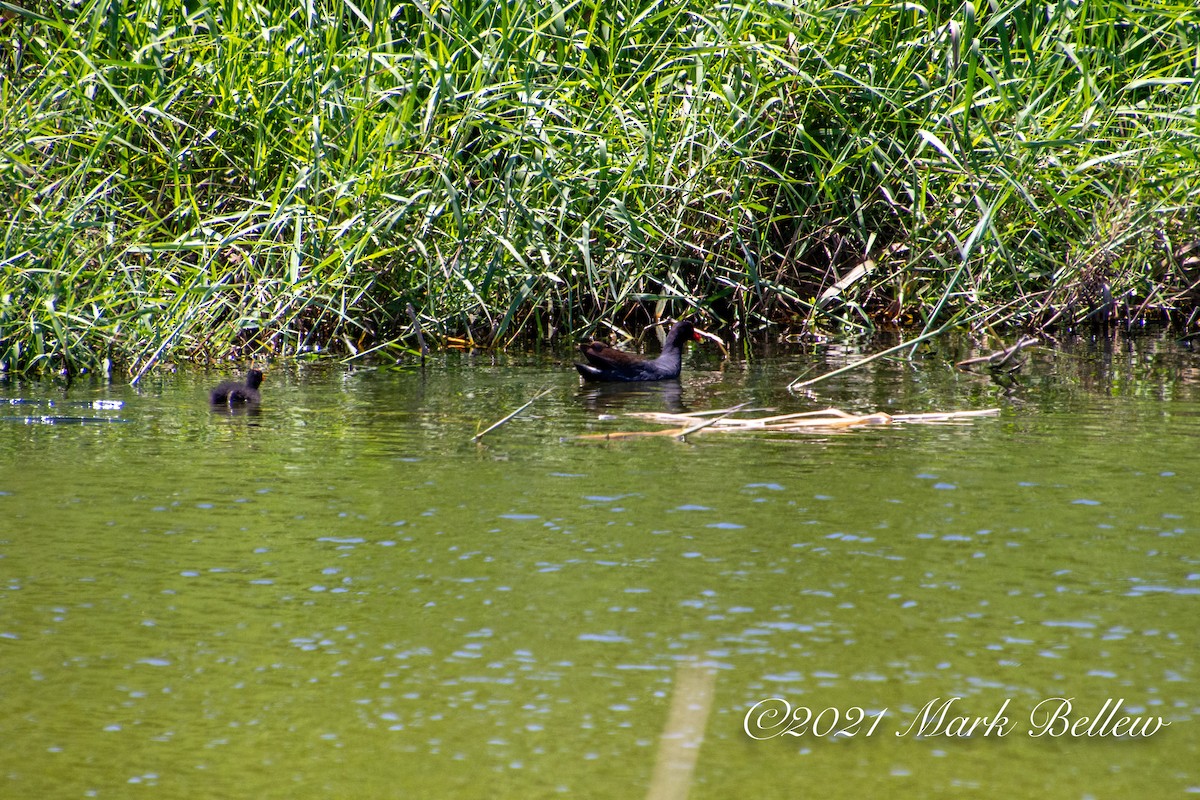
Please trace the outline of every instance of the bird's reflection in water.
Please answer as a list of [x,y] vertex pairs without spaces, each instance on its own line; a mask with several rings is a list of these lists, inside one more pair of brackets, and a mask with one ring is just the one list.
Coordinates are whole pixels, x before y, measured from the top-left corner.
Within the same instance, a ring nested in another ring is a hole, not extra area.
[[581,386],[578,395],[587,409],[602,414],[618,414],[629,410],[640,411],[665,411],[671,413],[684,413],[689,410],[683,400],[683,388],[679,379],[669,380],[634,382],[590,383]]
[[261,408],[257,403],[235,403],[233,404],[210,404],[210,408],[214,416],[234,418],[243,417],[247,419],[248,424],[258,425]]

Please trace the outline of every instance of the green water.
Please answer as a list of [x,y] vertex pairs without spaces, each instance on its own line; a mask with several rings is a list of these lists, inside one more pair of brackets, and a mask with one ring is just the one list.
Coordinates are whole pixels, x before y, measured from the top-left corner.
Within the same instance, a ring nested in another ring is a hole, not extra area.
[[[216,375],[160,375],[141,387],[0,383],[0,398],[35,401],[0,409],[0,563],[0,797],[125,798],[646,797],[680,671],[699,667],[717,674],[689,797],[1161,797],[1200,792],[1198,717],[1200,357],[1159,339],[1100,346],[1079,343],[1034,354],[1016,394],[947,367],[966,345],[929,351],[913,362],[881,362],[795,397],[782,388],[804,370],[822,371],[857,356],[853,348],[832,347],[720,364],[707,353],[690,356],[681,386],[622,392],[584,391],[562,357],[445,355],[423,369],[272,368],[259,414],[212,413],[203,394]],[[745,401],[793,412],[835,405],[854,412],[1002,408],[1000,416],[953,426],[907,426],[818,435],[580,441],[577,435],[633,428],[626,411],[720,408]],[[856,707],[882,719],[871,736],[747,736],[746,712],[768,697],[841,715]],[[1077,718],[1120,700],[1120,714],[1170,722],[1153,736],[1031,737],[1030,711],[1043,699],[1072,697]],[[991,716],[1007,699],[1007,735],[898,736],[931,700],[956,697],[956,715]],[[551,393],[477,445],[470,437],[546,387]],[[54,416],[122,420],[52,423]]]

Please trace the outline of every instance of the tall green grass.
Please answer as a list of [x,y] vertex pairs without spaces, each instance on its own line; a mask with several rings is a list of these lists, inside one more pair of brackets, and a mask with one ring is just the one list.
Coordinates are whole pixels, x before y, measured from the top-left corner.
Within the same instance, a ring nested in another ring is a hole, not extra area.
[[[979,325],[1082,320],[1110,297],[1131,311],[1178,307],[1193,276],[1166,257],[1169,246],[1200,237],[1200,12],[1190,0],[960,3],[842,2],[669,3],[641,0],[409,2],[365,0],[0,0],[0,194],[7,202],[0,259],[0,366],[9,371],[117,369],[134,376],[162,361],[317,352],[398,354],[415,342],[406,306],[413,304],[426,331],[494,343],[579,332],[609,318],[619,325],[657,311],[706,317],[751,336],[774,324],[811,331],[872,324],[882,310],[928,328],[969,315]],[[821,294],[864,261],[870,268],[832,302]]]

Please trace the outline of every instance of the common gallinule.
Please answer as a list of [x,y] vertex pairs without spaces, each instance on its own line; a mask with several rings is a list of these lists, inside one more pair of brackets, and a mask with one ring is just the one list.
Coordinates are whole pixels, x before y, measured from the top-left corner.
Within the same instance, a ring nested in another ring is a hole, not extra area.
[[258,387],[262,384],[263,374],[259,369],[252,368],[247,371],[245,384],[234,381],[224,381],[210,391],[211,404],[222,405],[240,403],[259,403],[261,396]]
[[574,363],[582,378],[591,381],[615,381],[628,382],[673,379],[680,375],[683,352],[689,339],[702,340],[690,321],[676,322],[668,333],[661,354],[652,359],[618,350],[599,342],[580,345],[580,349],[588,364]]

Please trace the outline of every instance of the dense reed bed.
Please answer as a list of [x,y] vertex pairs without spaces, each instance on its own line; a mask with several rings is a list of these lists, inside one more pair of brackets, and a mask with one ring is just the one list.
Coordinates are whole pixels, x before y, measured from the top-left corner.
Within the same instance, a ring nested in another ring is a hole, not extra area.
[[163,361],[320,352],[399,355],[416,345],[410,303],[426,333],[497,345],[596,330],[601,318],[630,326],[657,314],[692,315],[746,337],[782,331],[813,333],[896,321],[929,329],[951,322],[1032,327],[1167,313],[1187,324],[1200,271],[1182,246],[1200,238],[1200,11],[1191,0],[953,3],[844,2],[666,3],[650,0],[406,2],[369,0],[0,0],[0,195],[7,205],[0,256],[0,365],[9,372],[114,369],[135,376]]

